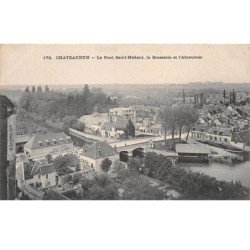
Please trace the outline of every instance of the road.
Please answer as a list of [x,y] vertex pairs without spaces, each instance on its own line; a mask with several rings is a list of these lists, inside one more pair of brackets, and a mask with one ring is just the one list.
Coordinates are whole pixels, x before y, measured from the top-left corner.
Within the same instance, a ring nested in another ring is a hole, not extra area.
[[[109,144],[113,147],[116,146],[118,148],[127,147],[125,146],[130,146],[138,144],[148,143],[150,141],[154,142],[153,141],[157,142],[158,141],[162,141],[164,140],[164,136],[157,136],[153,137],[141,138],[136,138],[114,142],[113,142]],[[172,138],[172,135],[169,135],[165,138],[170,139]],[[183,138],[186,137],[186,133],[182,134]],[[174,137],[177,138],[178,138],[178,136]]]

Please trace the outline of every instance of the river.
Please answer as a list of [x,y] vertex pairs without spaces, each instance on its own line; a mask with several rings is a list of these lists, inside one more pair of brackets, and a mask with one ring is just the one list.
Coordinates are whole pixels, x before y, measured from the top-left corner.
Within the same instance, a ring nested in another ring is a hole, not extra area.
[[[223,150],[225,155],[226,152],[227,159],[223,159],[223,162],[218,162],[211,160],[209,164],[191,163],[180,163],[177,165],[187,170],[198,171],[211,176],[219,180],[229,181],[233,180],[234,181],[241,181],[242,184],[250,188],[250,157],[244,157],[244,158],[240,155],[227,152]],[[78,147],[89,146],[90,144],[83,141],[83,140],[79,139],[74,136],[70,135],[73,141],[74,146]],[[232,162],[232,159],[234,159],[237,158],[237,162]],[[222,151],[220,148],[220,154]],[[214,147],[209,147],[214,149]]]
[[235,164],[226,163],[211,161],[210,164],[187,163],[180,163],[177,165],[187,170],[196,171],[198,171],[216,178],[216,179],[220,180],[229,181],[233,180],[234,181],[241,181],[241,183],[245,186],[250,188],[250,162],[248,159],[247,161],[243,161],[239,163]]

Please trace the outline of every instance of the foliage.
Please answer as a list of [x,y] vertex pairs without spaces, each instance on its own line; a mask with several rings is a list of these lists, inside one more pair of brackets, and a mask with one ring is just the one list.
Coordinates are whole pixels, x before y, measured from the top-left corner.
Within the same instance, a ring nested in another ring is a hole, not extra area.
[[80,169],[80,162],[76,155],[71,154],[67,154],[63,156],[57,156],[59,157],[55,158],[54,163],[55,168],[59,175],[63,175],[68,174],[74,172],[68,168],[71,167],[75,168],[75,171],[79,171]]
[[128,121],[128,123],[124,132],[126,137],[134,137],[135,135],[135,128],[130,118]]
[[101,164],[101,168],[104,172],[108,172],[109,169],[112,164],[112,162],[109,158],[105,158],[102,162]]
[[53,159],[52,160],[52,155],[50,154],[46,155],[45,157],[48,163],[51,163]]
[[83,199],[92,200],[113,200],[118,199],[118,190],[115,182],[106,175],[102,174],[103,175],[98,175],[94,177],[94,178],[90,180],[86,178],[83,177],[80,181],[83,191]]
[[176,120],[177,114],[176,109],[167,106],[165,107],[159,111],[159,120],[161,124],[164,131],[164,143],[166,146],[166,141],[167,131],[171,129],[173,141],[172,142],[174,148],[174,133]]
[[142,167],[143,163],[141,159],[139,158],[131,158],[128,163],[128,167],[130,171],[134,171],[138,173],[142,171]]
[[249,199],[249,189],[245,187],[239,182],[233,182],[219,181],[214,178],[204,174],[197,172],[186,171],[186,170],[172,165],[167,157],[153,153],[148,153],[145,160],[145,167],[149,169],[151,165],[151,171],[149,171],[149,175],[154,178],[158,179],[162,181],[170,184],[182,190],[183,199],[211,199],[215,200],[242,199]]
[[[175,129],[178,128],[179,130],[179,137],[181,140],[181,136],[182,130],[185,126],[188,130],[188,134],[189,134],[190,129],[193,124],[197,122],[199,116],[196,110],[192,108],[182,107],[177,108],[169,107],[167,106],[160,110],[159,115],[159,119],[161,124],[164,131],[164,142],[166,147],[166,141],[167,131],[170,130],[172,135],[172,144],[173,150],[175,144],[174,135]],[[188,139],[188,135],[187,136],[186,140]]]
[[155,186],[151,186],[151,184],[142,176],[135,176],[128,178],[123,182],[122,186],[124,190],[122,194],[122,199],[129,200],[162,200],[167,198],[166,194],[165,196],[162,190]]
[[85,125],[77,122],[77,120],[80,116],[90,114],[95,106],[99,108],[100,112],[106,112],[109,106],[114,106],[113,100],[112,102],[101,92],[95,93],[91,93],[88,85],[85,85],[83,91],[79,92],[66,94],[61,92],[56,92],[49,90],[48,86],[45,87],[45,91],[42,91],[41,86],[38,86],[36,91],[34,85],[31,92],[24,92],[20,98],[19,103],[19,108],[21,108],[27,112],[35,114],[39,117],[41,121],[51,120],[56,121],[56,120],[63,121],[64,125],[64,129],[66,129],[70,126],[82,131]]
[[109,172],[111,175],[118,176],[121,172],[126,170],[126,163],[123,162],[119,160],[115,160],[111,167],[110,166]]

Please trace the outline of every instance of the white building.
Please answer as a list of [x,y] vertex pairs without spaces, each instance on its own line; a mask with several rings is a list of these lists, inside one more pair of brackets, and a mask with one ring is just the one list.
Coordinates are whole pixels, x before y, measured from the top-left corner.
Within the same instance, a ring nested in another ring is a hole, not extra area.
[[128,108],[121,107],[115,108],[109,110],[109,117],[111,122],[115,122],[118,118],[127,119],[131,119],[132,122],[135,126],[136,122],[136,109],[132,106]]
[[107,138],[115,139],[119,139],[123,137],[129,121],[128,119],[117,119],[116,121],[112,122],[105,122],[102,126],[100,131],[102,136],[102,137]]
[[96,171],[101,172],[101,165],[102,161],[106,158],[109,158],[112,162],[113,163],[114,161],[119,159],[119,155],[117,151],[106,142],[104,141],[100,142],[96,142],[94,143],[81,154],[79,156],[80,160],[81,160],[85,161],[88,165]]
[[59,175],[57,173],[55,169],[53,164],[48,164],[47,160],[39,160],[41,161],[29,162],[24,162],[22,165],[18,165],[16,170],[16,174],[17,184],[19,188],[25,187],[31,184],[34,188],[38,188],[42,189],[60,185],[61,183],[61,179]]
[[100,131],[100,129],[104,122],[110,121],[109,120],[108,113],[99,113],[96,108],[94,113],[90,115],[85,115],[80,118],[79,117],[79,121],[85,124],[85,129],[84,129],[86,133],[90,133],[91,134],[96,133],[97,135]]

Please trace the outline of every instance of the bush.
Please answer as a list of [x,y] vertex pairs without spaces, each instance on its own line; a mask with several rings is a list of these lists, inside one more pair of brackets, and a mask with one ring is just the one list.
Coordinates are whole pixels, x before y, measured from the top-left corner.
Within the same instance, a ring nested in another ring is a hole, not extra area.
[[112,164],[112,162],[109,158],[105,158],[102,162],[101,164],[101,168],[104,172],[108,172],[109,169]]

